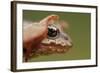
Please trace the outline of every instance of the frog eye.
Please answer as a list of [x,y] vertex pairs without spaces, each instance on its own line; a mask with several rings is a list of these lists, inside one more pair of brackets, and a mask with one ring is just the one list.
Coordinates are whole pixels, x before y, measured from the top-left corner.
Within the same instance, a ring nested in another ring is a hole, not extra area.
[[59,29],[53,26],[49,26],[48,29],[48,38],[56,38],[59,34]]

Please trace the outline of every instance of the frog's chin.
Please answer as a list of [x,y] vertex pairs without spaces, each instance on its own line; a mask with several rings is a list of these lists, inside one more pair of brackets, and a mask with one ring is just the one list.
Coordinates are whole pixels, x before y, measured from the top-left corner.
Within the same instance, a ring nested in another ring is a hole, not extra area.
[[[65,53],[72,47],[72,43],[68,41],[60,39],[54,40],[48,39],[44,39],[41,43],[36,46],[37,49],[35,50],[33,49],[34,54],[37,55],[43,55],[44,54],[45,55],[59,53]],[[35,51],[35,52],[34,53],[34,51]]]
[[49,54],[62,53],[66,53],[72,46],[73,45],[67,46],[69,45],[62,46],[61,44],[49,43],[51,44],[41,43],[39,47],[40,47],[37,51],[38,54]]

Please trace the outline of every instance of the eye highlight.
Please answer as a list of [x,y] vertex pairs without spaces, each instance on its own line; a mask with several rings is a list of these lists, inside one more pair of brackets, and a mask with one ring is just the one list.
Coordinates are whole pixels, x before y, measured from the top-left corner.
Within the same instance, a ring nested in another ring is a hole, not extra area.
[[48,26],[48,38],[52,38],[50,39],[56,38],[59,34],[59,29],[53,26]]

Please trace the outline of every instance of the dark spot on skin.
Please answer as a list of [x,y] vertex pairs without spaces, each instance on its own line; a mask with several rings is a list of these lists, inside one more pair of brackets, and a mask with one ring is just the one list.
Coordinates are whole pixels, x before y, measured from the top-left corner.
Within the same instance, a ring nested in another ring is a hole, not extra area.
[[64,37],[65,40],[68,40],[68,37]]

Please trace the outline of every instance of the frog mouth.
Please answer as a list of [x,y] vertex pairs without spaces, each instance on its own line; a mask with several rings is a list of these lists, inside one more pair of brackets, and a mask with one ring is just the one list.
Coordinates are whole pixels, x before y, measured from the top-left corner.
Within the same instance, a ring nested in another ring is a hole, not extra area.
[[[48,54],[59,53],[65,53],[72,47],[72,43],[68,41],[64,40],[63,41],[53,40],[49,39],[51,40],[45,39],[40,43],[39,47],[41,48],[38,48],[36,52],[34,52],[39,54],[37,55],[42,54],[46,54],[44,55]],[[62,40],[62,39],[61,38],[61,40]]]

